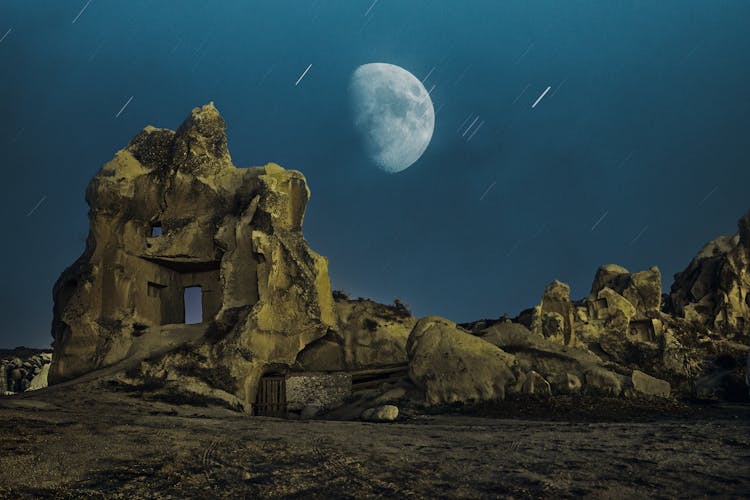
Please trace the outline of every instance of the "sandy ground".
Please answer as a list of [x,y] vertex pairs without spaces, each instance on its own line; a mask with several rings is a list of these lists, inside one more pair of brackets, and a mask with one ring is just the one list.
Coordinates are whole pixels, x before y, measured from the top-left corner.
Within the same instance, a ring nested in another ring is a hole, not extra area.
[[661,416],[654,421],[627,422],[526,420],[459,416],[426,416],[388,424],[330,421],[295,421],[244,416],[224,409],[143,401],[132,394],[68,386],[0,399],[0,498],[387,498],[570,497],[610,498],[741,497],[750,495],[750,408],[738,404],[695,418]]

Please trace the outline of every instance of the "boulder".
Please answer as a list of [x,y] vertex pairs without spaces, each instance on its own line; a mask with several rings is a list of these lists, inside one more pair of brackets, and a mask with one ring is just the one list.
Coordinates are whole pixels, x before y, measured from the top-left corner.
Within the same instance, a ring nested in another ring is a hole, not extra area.
[[514,356],[458,327],[454,322],[438,317],[427,317],[420,320],[415,326],[409,337],[407,348],[409,359],[409,376],[416,386],[423,390],[428,405],[435,405],[462,402],[504,399],[507,391],[516,381]]
[[361,415],[362,419],[375,422],[385,422],[397,420],[399,413],[399,408],[393,405],[384,405],[378,407],[370,408],[363,411]]
[[31,380],[29,386],[27,390],[36,390],[44,388],[48,385],[47,379],[49,371],[50,364],[45,364],[35,376]]
[[633,390],[636,395],[652,397],[669,398],[671,394],[671,387],[669,382],[653,377],[639,370],[634,370],[631,375],[631,382]]
[[[107,366],[120,365],[132,378],[156,377],[177,387],[184,382],[207,392],[220,388],[227,401],[241,400],[246,411],[252,407],[260,377],[273,366],[293,365],[301,349],[337,327],[326,259],[310,249],[300,231],[310,193],[303,174],[272,164],[251,168],[236,168],[227,149],[226,124],[212,103],[193,110],[177,131],[147,127],[103,166],[88,186],[86,198],[89,205],[90,232],[84,254],[60,276],[54,288],[53,334],[55,350],[48,378],[52,385]],[[193,309],[184,297],[188,290],[200,299]]]
[[592,393],[596,393],[609,396],[618,396],[622,394],[622,390],[624,377],[618,374],[605,369],[601,367],[595,367],[588,370],[585,374],[585,384],[588,391]]

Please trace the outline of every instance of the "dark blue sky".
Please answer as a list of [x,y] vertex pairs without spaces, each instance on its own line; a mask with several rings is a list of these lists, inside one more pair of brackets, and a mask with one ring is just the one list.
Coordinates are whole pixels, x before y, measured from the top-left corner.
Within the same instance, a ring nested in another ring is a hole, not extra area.
[[[304,230],[311,247],[329,258],[333,287],[386,302],[400,296],[418,315],[437,314],[459,321],[513,314],[538,302],[545,285],[555,278],[571,283],[574,298],[587,294],[596,266],[613,261],[636,271],[657,264],[664,274],[665,288],[705,242],[718,235],[734,233],[736,220],[750,207],[748,155],[750,148],[750,3],[744,0],[536,1],[370,0],[169,1],[93,0],[75,21],[87,1],[1,0],[0,15],[0,162],[3,172],[0,212],[3,224],[0,346],[45,346],[50,342],[51,288],[59,273],[82,253],[88,228],[84,189],[94,173],[147,124],[175,129],[192,108],[213,100],[229,124],[229,148],[238,167],[274,162],[304,172],[313,191]],[[345,93],[351,71],[368,62],[396,63],[421,78],[428,74],[437,113],[435,134],[424,156],[408,170],[391,176],[376,169],[356,144]],[[472,112],[486,122],[469,143],[457,129]],[[535,109],[530,106],[548,85],[553,88]],[[293,84],[309,64],[314,65],[298,87]],[[118,118],[114,116],[132,95],[132,101]]]

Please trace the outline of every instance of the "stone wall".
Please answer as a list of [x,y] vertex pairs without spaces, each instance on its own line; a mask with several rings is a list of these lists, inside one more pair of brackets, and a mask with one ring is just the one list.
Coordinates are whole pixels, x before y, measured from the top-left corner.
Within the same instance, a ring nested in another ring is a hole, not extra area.
[[352,383],[351,375],[343,372],[331,373],[323,373],[308,372],[304,373],[294,373],[287,376],[286,383],[287,410],[300,410],[309,405],[318,406],[322,409],[331,409],[341,405],[347,396],[351,395]]

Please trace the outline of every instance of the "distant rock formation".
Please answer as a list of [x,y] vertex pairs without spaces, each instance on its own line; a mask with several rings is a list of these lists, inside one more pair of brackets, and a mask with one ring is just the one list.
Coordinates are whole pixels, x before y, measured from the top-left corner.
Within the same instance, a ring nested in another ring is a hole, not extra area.
[[47,386],[47,376],[53,354],[44,350],[25,348],[21,347],[11,350],[0,350],[0,395],[8,395],[24,391],[40,389]]
[[691,322],[721,333],[728,338],[750,340],[750,211],[738,222],[738,233],[732,237],[724,236],[715,239],[708,243],[692,261],[684,271],[676,275],[666,307],[667,312]]
[[[147,127],[101,169],[89,185],[90,231],[85,253],[61,275],[54,288],[54,354],[49,370],[49,383],[58,383],[95,371],[102,377],[145,390],[196,394],[250,412],[259,393],[268,399],[258,405],[273,413],[286,404],[276,399],[293,378],[301,417],[309,418],[331,405],[315,389],[329,391],[342,401],[341,387],[361,387],[364,392],[357,405],[357,416],[378,421],[398,419],[398,408],[384,404],[405,401],[429,406],[525,396],[541,397],[578,393],[624,397],[717,396],[748,395],[743,379],[750,335],[750,213],[741,219],[737,236],[719,238],[708,244],[676,278],[670,294],[663,298],[660,270],[654,267],[636,273],[611,263],[596,270],[589,295],[573,301],[568,284],[555,280],[544,289],[539,304],[516,316],[459,325],[439,317],[414,318],[400,301],[387,305],[331,293],[326,259],[311,250],[302,236],[302,222],[310,194],[303,174],[274,165],[244,169],[234,167],[227,148],[226,125],[213,104],[194,109],[177,131]],[[23,390],[33,384],[14,361],[0,370],[1,386]],[[347,383],[333,388],[339,377]],[[341,377],[326,372],[350,372]]]
[[[336,326],[326,259],[309,249],[300,230],[310,193],[303,174],[273,164],[247,169],[236,168],[229,155],[225,123],[212,103],[193,110],[176,132],[148,126],[97,173],[88,188],[90,231],[85,252],[72,266],[63,272],[54,288],[54,356],[49,377],[50,383],[57,383],[103,367],[128,365],[131,378],[173,384],[249,407],[254,399],[258,379],[271,364],[292,365],[301,349]],[[190,294],[195,294],[197,309],[191,311]]]

